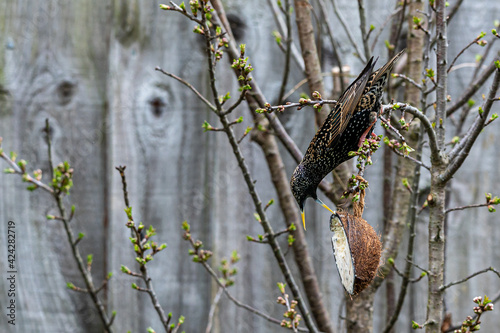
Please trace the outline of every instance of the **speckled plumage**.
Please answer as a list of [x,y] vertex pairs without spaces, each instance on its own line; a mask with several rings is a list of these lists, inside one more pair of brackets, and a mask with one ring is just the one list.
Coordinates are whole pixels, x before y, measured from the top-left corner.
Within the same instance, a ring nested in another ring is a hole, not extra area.
[[357,151],[362,140],[371,133],[374,124],[381,110],[381,96],[389,75],[395,62],[402,54],[404,49],[377,71],[372,72],[376,61],[371,58],[361,73],[346,90],[341,96],[323,124],[312,140],[301,162],[296,168],[291,179],[291,186],[292,192],[302,212],[306,198],[311,197],[321,203],[317,198],[316,189],[323,178],[341,163],[351,158],[348,154],[351,151]]

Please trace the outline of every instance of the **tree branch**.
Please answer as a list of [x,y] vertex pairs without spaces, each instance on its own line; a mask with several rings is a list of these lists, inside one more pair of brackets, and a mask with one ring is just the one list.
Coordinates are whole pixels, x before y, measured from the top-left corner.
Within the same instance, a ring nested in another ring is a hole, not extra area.
[[500,68],[496,68],[495,75],[486,100],[483,104],[482,111],[476,118],[463,139],[453,150],[453,155],[450,155],[451,162],[443,173],[439,177],[440,181],[445,182],[451,178],[460,167],[468,156],[469,153],[477,138],[481,132],[487,119],[500,84]]
[[416,108],[412,106],[408,105],[404,103],[393,103],[395,104],[383,105],[384,113],[390,109],[399,109],[408,113],[414,116],[420,120],[429,138],[429,145],[431,152],[431,158],[436,160],[440,159],[439,149],[438,149],[436,132],[435,132],[433,127],[428,117]]
[[[226,130],[226,134],[248,189],[257,212],[261,220],[261,224],[265,232],[269,235],[268,239],[274,255],[287,283],[291,289],[294,297],[297,301],[307,327],[313,332],[317,331],[306,304],[292,275],[282,251],[277,241],[274,237],[274,233],[262,206],[260,198],[255,188],[255,183],[250,173],[234,134],[232,127],[230,126],[226,116],[223,114],[221,106],[218,102],[218,96],[217,87],[215,83],[215,70],[214,65],[211,59],[210,31],[205,20],[205,16],[203,15],[206,45],[205,49],[207,57],[212,95],[214,99],[216,107],[216,113],[223,126]],[[222,6],[219,1],[212,1],[212,4],[220,17],[224,15]],[[235,47],[230,45],[230,51]],[[225,27],[226,31],[231,28]],[[254,80],[248,82],[251,84]]]
[[358,9],[360,20],[360,28],[362,39],[365,59],[369,59],[370,57],[370,49],[368,43],[368,37],[369,37],[366,31],[366,18],[363,0],[358,0]]
[[497,275],[500,279],[500,272],[496,270],[496,269],[492,267],[488,267],[488,268],[476,272],[460,280],[454,281],[440,287],[440,290],[443,291],[455,285],[463,283],[476,276],[487,272],[491,271]]
[[359,59],[364,63],[368,62],[368,58],[364,59],[363,54],[359,48],[357,42],[355,42],[351,32],[348,26],[348,25],[340,12],[338,8],[335,0],[331,0],[335,15],[336,15],[340,22],[343,28],[346,33],[349,40],[356,51],[356,53]]
[[280,89],[278,96],[278,103],[283,103],[283,96],[284,96],[290,70],[290,64],[291,52],[292,40],[291,13],[290,8],[291,10],[290,1],[292,0],[285,0],[285,7],[286,29],[286,35],[285,62],[282,81]]
[[[286,33],[287,29],[286,28],[286,24],[281,17],[278,10],[276,3],[276,1],[272,0],[267,0],[267,1],[273,12],[276,23],[281,31],[281,35],[285,38],[288,38],[288,35]],[[302,72],[306,71],[305,70],[305,66],[302,58],[299,51],[294,43],[292,43],[291,48],[292,55],[295,62],[301,71]],[[228,26],[228,25],[224,24],[222,24],[226,27],[226,31]]]
[[216,107],[211,103],[199,92],[189,83],[183,79],[171,73],[165,71],[161,68],[158,65],[154,70],[159,71],[165,75],[166,75],[180,82],[186,86],[192,91],[194,92],[197,97],[213,111],[215,111]]
[[447,108],[446,113],[448,117],[450,116],[462,106],[467,103],[472,96],[482,87],[489,78],[495,71],[495,65],[493,60],[490,64],[479,76],[462,94],[460,98],[449,107]]
[[457,59],[471,46],[477,43],[484,35],[482,34],[478,36],[463,48],[455,57],[451,63],[447,70],[447,73],[449,73],[453,67]]
[[[139,291],[146,292],[150,297],[152,303],[166,331],[169,332],[169,318],[168,318],[159,302],[158,298],[153,287],[152,278],[150,277],[146,266],[147,260],[144,260],[146,257],[144,245],[148,238],[142,236],[140,231],[135,225],[132,217],[131,208],[128,204],[129,200],[128,199],[127,184],[125,174],[125,166],[119,166],[114,168],[120,173],[125,205],[126,203],[126,212],[129,219],[127,226],[133,231],[140,254],[137,255],[145,261],[139,263],[141,272],[140,276],[146,285],[146,289],[136,286],[133,288]],[[136,276],[139,274],[131,274],[128,271],[127,274]],[[156,253],[153,251],[152,256]]]

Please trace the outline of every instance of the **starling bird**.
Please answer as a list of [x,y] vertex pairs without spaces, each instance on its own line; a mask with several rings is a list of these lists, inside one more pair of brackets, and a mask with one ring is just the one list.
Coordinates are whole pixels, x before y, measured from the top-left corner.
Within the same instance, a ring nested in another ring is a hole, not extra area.
[[372,72],[376,62],[371,58],[361,73],[343,93],[323,124],[312,140],[301,162],[296,168],[291,179],[291,190],[300,207],[304,230],[305,228],[304,203],[308,197],[312,197],[315,201],[333,213],[335,213],[318,198],[316,193],[317,187],[323,178],[341,163],[351,158],[348,154],[351,151],[357,151],[364,141],[367,135],[371,133],[374,125],[381,111],[381,96],[389,74],[395,62],[402,55],[404,49],[377,71]]

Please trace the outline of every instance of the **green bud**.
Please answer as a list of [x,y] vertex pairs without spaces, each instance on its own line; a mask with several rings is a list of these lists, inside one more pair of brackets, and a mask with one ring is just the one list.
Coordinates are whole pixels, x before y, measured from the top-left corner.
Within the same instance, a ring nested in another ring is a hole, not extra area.
[[254,217],[256,220],[257,221],[260,223],[261,221],[260,215],[258,213],[254,213]]
[[417,322],[413,321],[412,322],[412,329],[420,329],[421,327]]
[[277,285],[281,293],[284,294],[285,292],[285,288],[286,284],[279,282],[278,281]]

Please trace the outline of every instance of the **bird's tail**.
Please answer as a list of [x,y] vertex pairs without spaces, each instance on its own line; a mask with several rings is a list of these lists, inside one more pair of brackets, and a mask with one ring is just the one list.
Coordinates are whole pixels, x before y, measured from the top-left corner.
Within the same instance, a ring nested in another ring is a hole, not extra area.
[[[384,86],[387,80],[387,76],[388,76],[397,60],[400,58],[405,51],[405,49],[404,49],[397,54],[389,61],[382,67],[375,71],[374,74],[373,78],[370,80],[374,83],[378,83],[378,81],[383,80],[383,82],[381,82],[380,86]],[[366,85],[369,86],[369,84]]]

